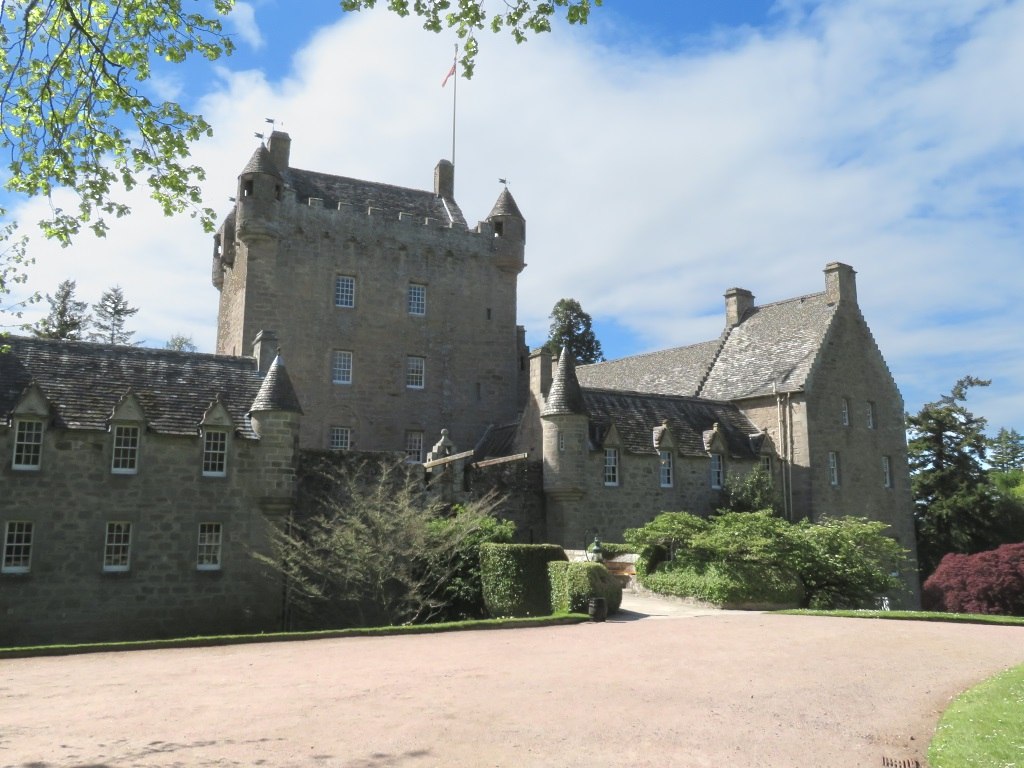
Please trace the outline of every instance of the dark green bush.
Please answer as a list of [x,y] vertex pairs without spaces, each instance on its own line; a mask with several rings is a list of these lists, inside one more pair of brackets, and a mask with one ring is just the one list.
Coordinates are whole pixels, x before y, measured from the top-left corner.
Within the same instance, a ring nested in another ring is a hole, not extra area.
[[556,561],[547,563],[548,574],[551,586],[551,605],[555,612],[565,611],[587,613],[590,598],[600,597],[605,599],[609,615],[620,609],[622,597],[622,587],[601,563],[593,562],[564,562]]
[[552,614],[551,593],[547,568],[548,562],[567,559],[563,549],[556,545],[502,544],[486,543],[481,545],[481,575],[484,603],[491,617],[539,616]]

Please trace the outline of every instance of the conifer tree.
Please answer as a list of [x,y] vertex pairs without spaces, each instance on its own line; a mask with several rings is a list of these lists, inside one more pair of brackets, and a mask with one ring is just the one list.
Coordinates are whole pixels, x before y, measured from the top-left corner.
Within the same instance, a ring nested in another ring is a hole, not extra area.
[[1003,426],[989,444],[990,452],[990,462],[993,469],[1002,472],[1007,472],[1024,469],[1024,437],[1014,429],[1008,429]]
[[552,355],[559,355],[562,349],[567,349],[578,365],[604,361],[604,357],[600,343],[593,332],[591,316],[583,310],[579,302],[575,299],[563,298],[556,303],[550,315],[551,323],[549,337],[544,347]]
[[115,286],[103,292],[98,303],[92,305],[95,316],[93,322],[95,330],[89,337],[93,340],[100,341],[110,344],[132,344],[131,338],[135,332],[126,330],[126,322],[128,318],[136,314],[140,309],[129,305],[120,286]]
[[87,302],[75,299],[76,280],[64,280],[59,285],[54,295],[45,295],[51,311],[46,316],[30,327],[31,332],[38,338],[65,340],[82,340],[90,321]]

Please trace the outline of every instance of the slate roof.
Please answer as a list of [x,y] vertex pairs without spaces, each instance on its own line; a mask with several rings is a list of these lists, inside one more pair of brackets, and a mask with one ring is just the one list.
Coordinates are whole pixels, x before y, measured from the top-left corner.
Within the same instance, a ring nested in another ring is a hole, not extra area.
[[218,396],[232,418],[240,437],[257,438],[246,416],[264,381],[252,358],[223,356],[80,342],[56,341],[9,336],[5,341],[12,351],[0,355],[0,418],[7,419],[29,384],[35,382],[54,410],[54,425],[61,428],[105,430],[114,407],[130,388],[144,411],[148,430],[165,434],[195,434],[206,410]]
[[261,143],[255,151],[241,173],[243,174],[256,173],[262,173],[274,176],[276,178],[281,179],[281,173],[274,162],[266,146]]
[[525,221],[525,220],[510,191],[505,187],[500,194],[487,218],[504,215],[511,216]]
[[275,410],[302,413],[300,404],[292,383],[280,355],[277,355],[272,363],[250,408],[250,412]]
[[754,458],[761,442],[757,428],[732,404],[697,398],[633,393],[585,388],[582,392],[590,422],[591,440],[595,446],[602,446],[613,423],[626,451],[636,454],[659,454],[653,439],[654,430],[666,423],[675,450],[685,455],[707,456],[703,435],[717,423],[728,447],[729,456],[733,458]]
[[775,391],[797,391],[803,389],[837,309],[836,305],[828,303],[825,293],[819,293],[756,307],[743,322],[731,330],[700,392],[700,396],[722,400],[734,400],[755,396],[771,394]]
[[518,427],[517,422],[508,425],[490,426],[475,447],[473,461],[480,461],[488,458],[503,457],[513,454],[514,442]]
[[542,416],[573,414],[581,414],[585,412],[584,403],[578,380],[575,371],[575,362],[572,356],[563,348],[562,352],[552,379],[545,406],[542,412]]
[[668,349],[579,367],[576,372],[581,386],[585,387],[688,396],[695,395],[705,374],[713,362],[722,339],[718,339],[689,346]]
[[283,172],[284,181],[294,190],[297,200],[301,203],[310,198],[322,198],[326,208],[337,208],[339,203],[350,205],[355,209],[364,212],[371,207],[383,210],[384,214],[397,218],[400,213],[412,215],[422,221],[429,217],[445,225],[451,221],[453,227],[467,229],[467,223],[458,205],[451,199],[444,201],[432,191],[419,190],[299,169],[290,168]]

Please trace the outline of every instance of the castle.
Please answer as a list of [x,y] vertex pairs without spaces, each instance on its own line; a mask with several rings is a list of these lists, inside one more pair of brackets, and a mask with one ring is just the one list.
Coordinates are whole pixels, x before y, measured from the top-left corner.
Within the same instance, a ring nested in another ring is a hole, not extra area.
[[215,236],[211,281],[220,292],[216,355],[15,338],[0,360],[0,528],[4,535],[0,579],[0,644],[279,629],[284,608],[282,587],[250,555],[266,550],[267,526],[294,511],[297,464],[302,451],[399,452],[428,469],[452,465],[456,497],[490,481],[485,466],[522,467],[509,504],[523,539],[580,547],[596,534],[609,541],[667,509],[709,514],[721,504],[728,479],[760,466],[770,473],[788,519],[850,514],[886,521],[903,547],[915,551],[902,399],[858,306],[854,269],[836,262],[825,266],[825,291],[761,306],[745,288],[726,291],[722,335],[707,342],[577,368],[571,359],[526,350],[524,329],[516,324],[517,277],[524,267],[526,221],[506,187],[485,219],[470,228],[454,198],[454,168],[445,160],[435,167],[433,191],[412,190],[290,167],[290,136],[276,130],[241,170],[234,207]]

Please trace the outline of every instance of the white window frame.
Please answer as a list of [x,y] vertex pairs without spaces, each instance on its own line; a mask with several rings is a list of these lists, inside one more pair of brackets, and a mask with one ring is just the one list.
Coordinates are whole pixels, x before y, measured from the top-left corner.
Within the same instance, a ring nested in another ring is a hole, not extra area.
[[426,358],[419,356],[407,356],[406,379],[406,388],[411,389],[424,389],[425,385],[425,372]]
[[866,425],[868,429],[876,429],[876,418],[875,403],[872,401],[867,401],[866,406]]
[[887,455],[883,455],[881,458],[883,481],[883,487],[891,489],[893,486],[893,480],[891,462],[891,458]]
[[202,474],[205,477],[223,477],[227,476],[228,450],[228,430],[219,428],[203,428],[203,439]]
[[769,454],[763,454],[759,456],[759,468],[766,472],[770,475],[772,471],[772,456]]
[[842,426],[850,426],[850,416],[849,399],[844,396],[841,400],[841,422]]
[[659,475],[660,487],[665,488],[672,488],[674,483],[673,470],[673,457],[671,451],[663,450],[659,450]]
[[724,488],[724,477],[725,473],[723,455],[719,453],[712,453],[710,456],[710,487],[717,490]]
[[110,573],[117,572],[125,572],[130,571],[132,530],[133,524],[128,521],[108,521],[106,525],[105,530],[102,571]]
[[344,385],[351,385],[353,378],[353,352],[346,350],[335,350],[332,357],[331,380],[333,384]]
[[841,479],[839,454],[835,451],[828,451],[828,476],[830,485],[834,487],[839,487]]
[[352,441],[352,431],[350,427],[344,426],[331,426],[329,430],[328,443],[329,450],[347,450],[351,449]]
[[0,572],[8,574],[20,574],[29,573],[31,568],[32,541],[34,532],[34,525],[32,521],[15,520],[6,522],[4,533],[3,548],[3,558],[0,562]]
[[201,522],[198,526],[196,571],[221,571],[222,555],[223,527],[221,522]]
[[603,471],[603,482],[605,487],[615,487],[619,486],[619,448],[605,448]]
[[336,275],[334,291],[334,307],[346,309],[355,307],[355,277],[350,275]]
[[426,301],[427,285],[420,283],[410,283],[408,287],[407,302],[407,309],[409,315],[416,316],[425,316],[426,312]]
[[111,474],[135,475],[138,471],[141,435],[141,427],[132,425],[114,424],[112,429]]
[[38,471],[41,467],[43,440],[45,430],[43,420],[36,418],[19,418],[14,420],[14,449],[12,453],[12,469],[23,471]]
[[406,462],[411,463],[423,463],[424,432],[419,430],[407,430],[405,434],[405,446]]

